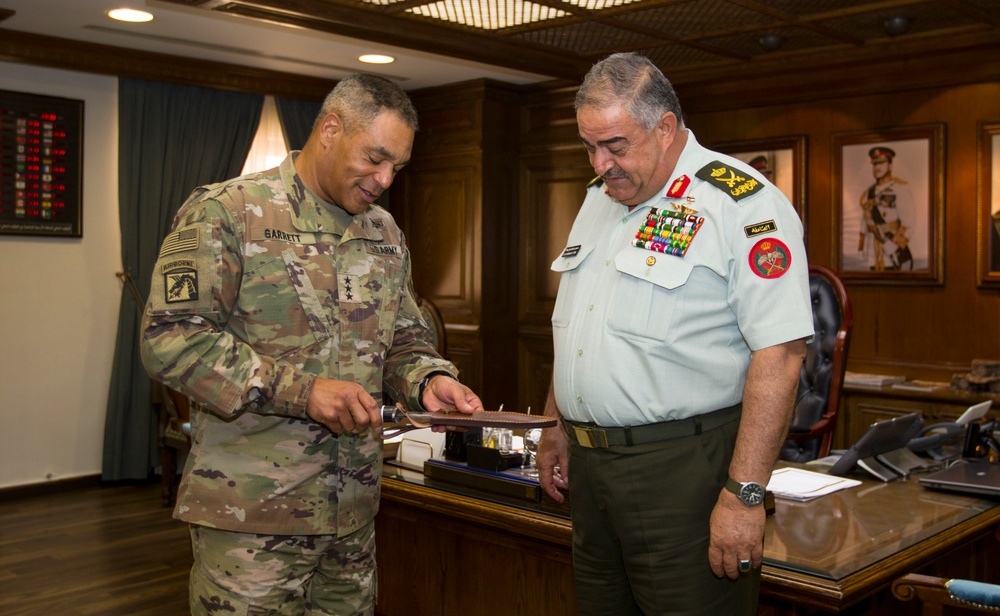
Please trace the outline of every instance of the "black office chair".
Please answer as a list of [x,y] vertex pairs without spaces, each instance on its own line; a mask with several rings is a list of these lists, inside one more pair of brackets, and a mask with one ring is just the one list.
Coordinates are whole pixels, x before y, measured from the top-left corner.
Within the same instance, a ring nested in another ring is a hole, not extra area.
[[162,495],[163,505],[168,508],[174,505],[178,489],[177,468],[182,455],[190,450],[191,443],[190,432],[190,400],[178,392],[158,383],[159,405],[159,439],[161,458]]
[[447,358],[447,337],[444,322],[441,313],[435,304],[427,298],[417,294],[416,301],[422,315],[431,332],[432,336],[431,343],[442,357]]
[[809,283],[812,302],[815,334],[807,349],[807,355],[800,373],[800,380],[788,438],[782,447],[780,457],[785,461],[804,462],[827,456],[831,449],[845,373],[853,318],[851,304],[844,284],[834,272],[823,266],[809,265]]

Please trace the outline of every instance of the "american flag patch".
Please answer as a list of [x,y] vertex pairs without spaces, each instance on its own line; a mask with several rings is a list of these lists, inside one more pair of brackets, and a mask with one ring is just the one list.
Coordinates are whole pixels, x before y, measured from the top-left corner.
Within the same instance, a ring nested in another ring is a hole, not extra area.
[[174,232],[168,235],[163,242],[159,256],[161,258],[170,254],[198,249],[199,243],[199,234],[197,228],[189,228]]

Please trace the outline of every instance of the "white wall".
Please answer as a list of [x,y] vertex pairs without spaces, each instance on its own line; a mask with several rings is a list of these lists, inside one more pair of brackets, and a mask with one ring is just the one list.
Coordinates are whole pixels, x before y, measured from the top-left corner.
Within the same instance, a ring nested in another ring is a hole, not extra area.
[[118,159],[117,78],[0,62],[0,89],[84,100],[83,238],[53,238],[0,235],[0,488],[100,473],[105,415],[116,333],[121,284],[114,274],[121,270],[117,175]]

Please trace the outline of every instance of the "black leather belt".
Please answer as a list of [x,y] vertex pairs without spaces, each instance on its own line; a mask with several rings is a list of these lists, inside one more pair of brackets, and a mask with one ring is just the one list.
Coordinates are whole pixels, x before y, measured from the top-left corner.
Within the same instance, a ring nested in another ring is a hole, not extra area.
[[563,419],[563,426],[570,439],[587,448],[603,448],[645,444],[682,437],[697,435],[706,430],[712,430],[740,417],[742,405],[738,404],[731,407],[684,419],[637,426],[613,427],[601,427],[594,424],[574,422]]

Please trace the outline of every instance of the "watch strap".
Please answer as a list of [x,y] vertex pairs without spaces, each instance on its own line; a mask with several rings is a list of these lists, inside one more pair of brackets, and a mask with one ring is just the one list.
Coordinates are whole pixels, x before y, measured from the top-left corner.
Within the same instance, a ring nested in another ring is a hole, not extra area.
[[727,476],[725,487],[726,489],[738,497],[740,497],[740,493],[742,488],[742,484]]
[[[765,492],[765,488],[759,484],[752,482],[740,483],[728,476],[724,487],[735,495],[748,507],[753,507],[758,506],[764,503]],[[748,486],[755,486],[760,499],[756,502],[751,502],[748,500],[749,494],[745,495],[744,492]]]

